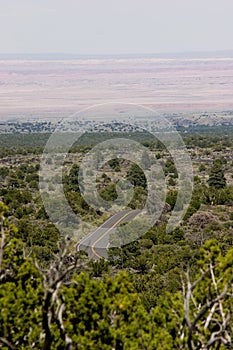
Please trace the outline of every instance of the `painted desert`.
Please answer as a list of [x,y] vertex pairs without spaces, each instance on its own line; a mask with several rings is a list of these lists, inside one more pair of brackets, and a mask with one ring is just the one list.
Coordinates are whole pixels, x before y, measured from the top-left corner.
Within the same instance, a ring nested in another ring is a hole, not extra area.
[[153,57],[111,57],[71,58],[50,58],[0,57],[0,117],[1,121],[17,118],[52,118],[60,116],[65,116],[78,111],[84,107],[100,103],[115,102],[137,103],[152,107],[157,110],[169,113],[184,111],[191,112],[229,111],[233,109],[233,57],[171,57],[165,58]]

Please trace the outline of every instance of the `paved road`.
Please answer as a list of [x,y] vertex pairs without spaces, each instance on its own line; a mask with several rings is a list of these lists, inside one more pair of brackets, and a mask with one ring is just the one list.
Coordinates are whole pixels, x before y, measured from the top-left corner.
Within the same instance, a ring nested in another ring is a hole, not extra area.
[[93,232],[83,239],[77,246],[77,251],[85,250],[91,258],[98,259],[103,258],[107,259],[107,250],[109,243],[109,238],[110,234],[114,232],[117,226],[125,222],[131,221],[141,210],[125,210],[115,214],[111,217]]

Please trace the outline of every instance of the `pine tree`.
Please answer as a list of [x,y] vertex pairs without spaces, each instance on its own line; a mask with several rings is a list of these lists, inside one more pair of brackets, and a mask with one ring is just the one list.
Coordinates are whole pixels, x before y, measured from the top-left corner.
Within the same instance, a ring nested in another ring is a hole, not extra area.
[[224,171],[221,163],[219,162],[214,162],[213,166],[211,168],[208,183],[210,187],[213,187],[217,189],[224,188],[226,187],[226,179],[224,175]]

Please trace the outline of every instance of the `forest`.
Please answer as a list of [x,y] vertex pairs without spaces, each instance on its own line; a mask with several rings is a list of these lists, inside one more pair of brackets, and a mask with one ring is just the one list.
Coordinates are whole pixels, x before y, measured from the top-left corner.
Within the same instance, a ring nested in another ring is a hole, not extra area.
[[[180,130],[192,161],[194,177],[194,185],[191,202],[179,226],[168,234],[166,226],[177,199],[178,174],[173,158],[160,142],[139,133],[134,138],[150,151],[152,157],[146,160],[148,168],[155,160],[160,163],[165,175],[167,187],[166,204],[159,220],[145,235],[122,247],[108,249],[108,259],[92,260],[84,251],[76,252],[76,243],[72,236],[62,236],[46,212],[39,190],[40,157],[49,134],[10,134],[0,135],[0,221],[1,229],[0,252],[0,349],[23,349],[112,350],[233,349],[233,158],[232,153],[233,145],[231,128],[217,127],[213,130],[193,127],[189,130]],[[79,145],[74,145],[67,156],[64,166],[63,183],[65,195],[74,212],[97,227],[108,218],[105,214],[90,207],[82,197],[79,186],[79,166],[83,157],[95,144],[113,135],[86,135]],[[117,197],[116,186],[118,176],[126,178],[133,186],[135,193],[127,208],[140,209],[144,206],[148,192],[146,179],[140,167],[119,157],[104,164],[97,179],[99,195],[108,202]],[[53,191],[55,185],[52,179],[47,191]],[[135,234],[141,227],[135,227]],[[56,220],[61,220],[62,212]]]

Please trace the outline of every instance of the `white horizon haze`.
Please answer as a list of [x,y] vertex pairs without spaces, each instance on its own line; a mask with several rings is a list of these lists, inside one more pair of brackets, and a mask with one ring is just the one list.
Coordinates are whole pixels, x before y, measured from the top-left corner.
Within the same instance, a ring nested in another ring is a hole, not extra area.
[[0,0],[0,54],[11,54],[20,53],[24,54],[57,53],[64,53],[82,55],[104,55],[147,54],[190,52],[201,52],[233,50],[232,40],[233,28],[232,14],[233,10],[233,0],[198,0],[194,1],[188,0],[120,0],[116,3],[112,0],[100,0],[96,2],[92,0],[42,0],[38,2],[34,0],[23,0],[19,1],[13,0]]

